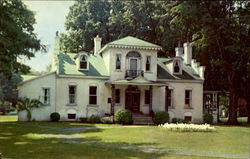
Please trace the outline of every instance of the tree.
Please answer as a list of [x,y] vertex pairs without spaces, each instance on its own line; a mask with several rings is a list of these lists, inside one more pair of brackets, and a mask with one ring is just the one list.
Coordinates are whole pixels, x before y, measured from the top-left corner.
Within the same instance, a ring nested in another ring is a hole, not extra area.
[[33,26],[35,23],[34,13],[27,9],[26,4],[25,6],[21,0],[1,0],[0,3],[0,73],[5,75],[10,78],[15,71],[15,73],[19,72],[26,73],[29,71],[29,67],[17,61],[18,58],[29,58],[34,57],[34,51],[37,51],[43,48],[44,51],[45,47],[40,44],[40,40],[37,39]]
[[[239,95],[243,91],[241,87],[247,87],[246,83],[242,83],[242,77],[246,76],[246,71],[242,71],[249,61],[250,52],[249,39],[250,41],[249,16],[250,12],[249,7],[249,2],[245,1],[188,1],[184,2],[178,2],[172,9],[175,18],[172,21],[175,25],[187,30],[186,37],[191,39],[196,48],[196,54],[201,60],[202,64],[213,70],[212,73],[206,74],[206,78],[213,81],[208,85],[216,84],[225,91],[230,91],[229,117],[228,124],[237,124],[237,107]],[[201,54],[197,54],[198,51]]]
[[29,122],[32,118],[32,109],[37,108],[39,108],[42,104],[42,102],[41,101],[37,99],[21,98],[20,98],[17,105],[17,110],[20,111],[26,111],[27,113],[27,118]]

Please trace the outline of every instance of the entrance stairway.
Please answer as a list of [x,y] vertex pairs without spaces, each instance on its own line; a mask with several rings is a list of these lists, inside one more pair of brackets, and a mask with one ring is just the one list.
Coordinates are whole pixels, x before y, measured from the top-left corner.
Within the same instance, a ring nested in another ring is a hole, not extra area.
[[133,120],[133,124],[136,125],[154,125],[153,121],[151,116],[147,115],[139,114],[133,114],[132,116]]

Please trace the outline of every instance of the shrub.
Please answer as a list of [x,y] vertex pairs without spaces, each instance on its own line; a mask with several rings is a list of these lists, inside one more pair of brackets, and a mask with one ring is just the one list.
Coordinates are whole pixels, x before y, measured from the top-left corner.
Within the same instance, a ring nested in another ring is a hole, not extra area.
[[159,111],[161,112],[156,112],[154,118],[154,123],[157,124],[163,124],[169,121],[169,114],[167,112]]
[[56,112],[54,112],[50,114],[50,117],[51,121],[56,122],[58,122],[60,119],[60,114]]
[[81,117],[79,118],[80,122],[85,123],[89,120],[85,117]]
[[132,122],[132,113],[128,110],[119,110],[119,111],[115,113],[115,121],[120,124],[131,124]]
[[180,118],[173,118],[172,121],[172,123],[188,123],[188,121]]
[[171,123],[171,124],[166,123],[162,125],[159,125],[164,128],[168,129],[172,131],[187,132],[210,132],[215,131],[217,130],[213,127],[212,127],[208,124],[200,124],[202,125],[194,124],[187,124],[179,123],[175,124]]
[[88,122],[93,123],[100,123],[101,121],[99,116],[95,115],[91,115],[91,116],[88,120]]
[[102,117],[101,120],[102,123],[107,124],[111,124],[112,123],[112,119],[111,118],[113,117]]
[[204,122],[210,124],[213,122],[213,118],[212,114],[205,114],[203,118]]

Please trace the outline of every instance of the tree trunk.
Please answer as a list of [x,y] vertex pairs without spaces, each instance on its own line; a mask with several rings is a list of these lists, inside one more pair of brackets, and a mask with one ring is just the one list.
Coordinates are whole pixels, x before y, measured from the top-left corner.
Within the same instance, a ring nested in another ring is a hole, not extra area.
[[227,124],[230,125],[237,125],[239,124],[237,120],[237,104],[238,106],[237,98],[238,100],[236,92],[232,89],[230,91],[230,99],[229,108],[229,112],[228,112],[229,114]]

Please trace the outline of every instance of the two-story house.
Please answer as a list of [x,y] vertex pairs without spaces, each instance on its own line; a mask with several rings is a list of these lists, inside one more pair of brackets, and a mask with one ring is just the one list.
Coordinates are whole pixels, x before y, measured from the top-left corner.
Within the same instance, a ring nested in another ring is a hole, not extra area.
[[[176,47],[176,56],[172,58],[157,58],[157,51],[162,48],[157,45],[129,36],[111,42],[101,47],[101,38],[98,36],[94,38],[94,52],[64,53],[59,50],[59,38],[57,34],[55,41],[55,45],[52,60],[52,72],[23,82],[19,86],[19,97],[24,97],[40,99],[45,104],[42,108],[32,110],[32,117],[36,120],[50,120],[50,114],[57,111],[61,116],[61,120],[77,120],[81,117],[89,117],[92,115],[104,116],[114,114],[117,110],[124,109],[130,110],[134,115],[139,114],[144,114],[149,116],[152,112],[163,111],[167,111],[170,116],[170,121],[174,118],[182,118],[197,123],[203,122],[203,95],[204,67],[199,65],[192,57],[192,48],[190,43],[184,43],[184,47]],[[25,112],[19,112],[19,120],[26,120]]]

